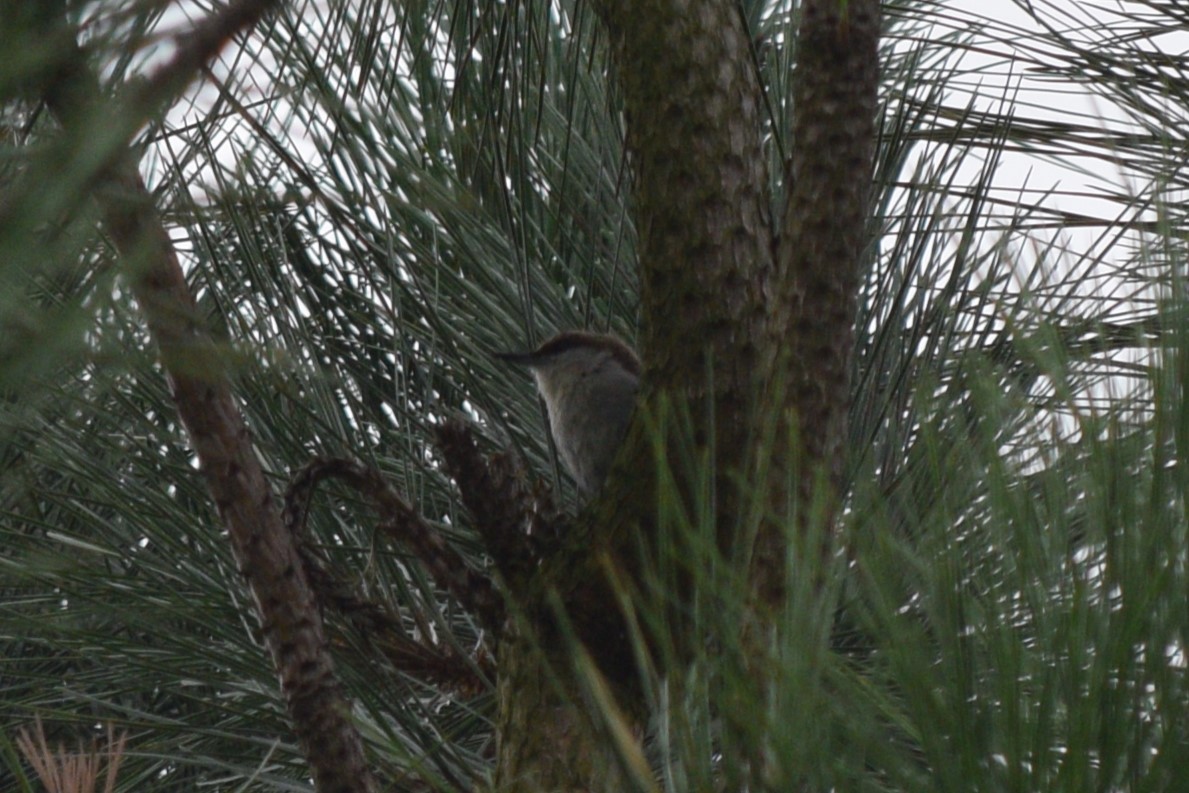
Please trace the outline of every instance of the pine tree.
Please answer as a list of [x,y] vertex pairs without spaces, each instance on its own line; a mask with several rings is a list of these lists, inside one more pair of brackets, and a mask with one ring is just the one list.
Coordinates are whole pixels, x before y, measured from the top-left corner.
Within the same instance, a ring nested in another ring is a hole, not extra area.
[[[1189,28],[1189,13],[1162,0],[1129,3],[1126,14],[1034,1],[992,18],[929,2],[832,2],[381,3],[199,4],[188,12],[158,2],[0,3],[0,518],[0,789],[35,790],[36,776],[15,750],[19,727],[42,720],[51,746],[126,731],[118,790],[343,790],[1173,790],[1189,768],[1184,650],[1189,631],[1183,498],[1184,201],[1189,73],[1161,37]],[[629,443],[601,496],[583,510],[551,455],[532,385],[490,356],[580,326],[634,340],[645,362],[645,391]],[[1003,191],[1000,161],[1020,153],[1081,170],[1090,184]],[[358,460],[314,488],[298,535],[282,525],[280,494],[312,457]],[[1098,98],[1094,111],[1052,113],[1072,85]],[[536,524],[530,538],[492,526],[527,513]],[[1062,201],[1092,191],[1099,202],[1074,213]],[[448,563],[424,564],[439,537]],[[184,280],[157,278],[171,260]]]

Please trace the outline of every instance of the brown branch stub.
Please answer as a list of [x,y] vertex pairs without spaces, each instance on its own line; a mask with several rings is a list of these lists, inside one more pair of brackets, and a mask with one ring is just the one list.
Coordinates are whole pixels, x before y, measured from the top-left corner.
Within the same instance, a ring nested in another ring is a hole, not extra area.
[[514,458],[504,452],[487,458],[480,452],[471,427],[461,419],[446,419],[435,431],[437,444],[443,455],[447,470],[457,483],[463,502],[475,521],[477,529],[512,597],[522,594],[536,573],[539,561],[528,532],[533,531],[540,537],[555,536],[558,517],[551,515],[552,507],[541,495],[530,491],[527,474]]

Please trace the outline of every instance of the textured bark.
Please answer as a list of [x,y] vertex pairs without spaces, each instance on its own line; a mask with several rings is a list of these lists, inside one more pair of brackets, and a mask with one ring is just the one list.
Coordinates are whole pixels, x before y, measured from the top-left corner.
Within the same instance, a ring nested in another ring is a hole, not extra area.
[[[768,176],[763,141],[762,96],[749,38],[738,4],[729,0],[605,0],[596,6],[610,30],[616,72],[623,89],[629,157],[634,169],[642,311],[641,356],[644,366],[642,411],[658,417],[672,406],[691,417],[696,453],[712,450],[715,478],[714,497],[720,547],[727,553],[747,552],[739,547],[741,474],[751,469],[756,398],[770,379],[777,340],[770,336],[771,280],[775,270]],[[637,555],[637,537],[651,537],[655,529],[654,452],[650,438],[636,427],[605,490],[615,496],[600,502],[590,522],[614,556],[626,563]],[[673,447],[667,457],[678,471],[689,451]],[[616,628],[597,624],[590,630],[609,638]]]
[[[140,176],[130,148],[114,149],[94,181],[102,222],[126,264],[133,290],[160,354],[180,416],[188,432],[219,513],[229,531],[235,555],[254,599],[289,713],[318,790],[330,793],[357,793],[374,789],[358,733],[353,725],[328,652],[319,611],[293,543],[264,474],[229,383],[222,356],[198,322],[198,312],[162,221]],[[71,42],[70,53],[44,83],[45,100],[65,130],[81,147],[89,122],[106,109],[95,78],[71,37],[60,37]],[[242,1],[224,10],[232,22],[215,17],[199,28],[162,80],[151,85],[182,87],[186,81],[179,64],[203,64],[234,31],[257,20],[270,3]],[[125,103],[115,108],[113,119],[131,135],[146,119],[128,116],[136,108],[151,112],[160,108]],[[60,35],[64,15],[54,20]]]
[[[626,111],[628,148],[634,172],[642,305],[641,357],[644,363],[644,411],[656,410],[665,399],[688,408],[699,447],[714,450],[718,536],[724,551],[752,555],[758,641],[766,632],[763,622],[782,603],[788,526],[776,519],[761,527],[755,547],[742,547],[739,480],[763,489],[770,516],[785,515],[790,496],[811,504],[819,484],[835,485],[842,466],[854,317],[864,245],[876,109],[878,0],[808,0],[804,4],[794,99],[796,115],[790,193],[778,254],[774,249],[762,139],[761,96],[747,35],[737,4],[728,0],[600,0],[594,6],[608,28]],[[626,577],[632,577],[636,537],[652,532],[654,462],[638,422],[602,494],[578,530],[579,537],[542,576],[542,587],[559,594],[574,627],[625,704],[633,699],[634,667],[601,566],[611,557]],[[561,657],[548,658],[552,643],[540,637],[501,648],[500,790],[519,789],[515,780],[531,780],[543,790],[602,789],[588,762],[598,754],[589,730],[566,730],[574,711],[564,705],[581,699],[561,674],[559,689],[543,683],[566,665]],[[585,787],[563,772],[565,768],[591,770]],[[771,428],[776,436],[755,444],[761,428]],[[763,767],[763,747],[757,747],[756,768]]]
[[578,697],[564,692],[564,679],[539,645],[540,638],[535,631],[522,630],[529,622],[512,623],[504,635],[499,654],[497,766],[494,793],[586,793],[590,791],[617,791],[629,789],[620,776],[612,752],[595,734]]
[[[767,299],[774,269],[768,176],[762,142],[762,96],[743,20],[734,0],[602,0],[594,5],[609,30],[616,72],[623,92],[639,239],[645,406],[673,399],[699,417],[715,416],[696,425],[696,444],[715,449],[721,542],[732,547],[738,471],[745,469],[754,396],[766,381],[772,361]],[[543,602],[546,591],[559,594],[569,619],[624,705],[640,702],[631,649],[602,566],[610,557],[629,570],[638,556],[637,533],[652,531],[655,507],[652,450],[646,435],[632,433],[600,499],[556,564],[543,570],[539,602],[522,604],[528,613],[549,613]],[[614,782],[596,775],[608,765],[590,760],[601,756],[581,709],[566,704],[583,700],[567,681],[568,662],[558,643],[538,636],[538,642],[510,642],[501,648],[500,747],[497,776],[501,789],[582,790],[618,789]],[[517,787],[518,780],[532,780],[535,786]]]
[[845,434],[854,321],[867,228],[877,106],[879,14],[879,0],[805,0],[798,44],[797,74],[794,83],[795,114],[790,194],[782,226],[778,300],[791,312],[785,334],[789,344],[794,403],[802,425],[816,430],[803,433],[806,453],[837,477],[842,463],[841,446]]
[[742,463],[752,398],[766,378],[767,297],[773,262],[769,185],[762,139],[762,96],[739,4],[725,0],[605,0],[595,5],[610,30],[615,64],[623,92],[627,124],[627,143],[635,178],[635,215],[639,236],[642,321],[640,348],[648,394],[665,393],[703,414],[710,405],[714,408],[716,437],[697,440],[715,443],[721,489],[730,491],[729,474]]
[[[787,387],[774,391],[777,402],[769,410],[789,409],[798,422],[799,456],[796,482],[800,504],[825,503],[825,525],[831,524],[845,452],[843,447],[849,406],[853,327],[865,248],[877,106],[880,11],[878,0],[804,0],[798,40],[797,69],[794,81],[794,122],[789,197],[782,225],[776,284],[775,336],[786,341],[778,371],[787,373]],[[784,534],[778,525],[763,527],[756,552],[756,583],[762,599],[777,606],[783,592]],[[773,476],[785,476],[778,464]]]

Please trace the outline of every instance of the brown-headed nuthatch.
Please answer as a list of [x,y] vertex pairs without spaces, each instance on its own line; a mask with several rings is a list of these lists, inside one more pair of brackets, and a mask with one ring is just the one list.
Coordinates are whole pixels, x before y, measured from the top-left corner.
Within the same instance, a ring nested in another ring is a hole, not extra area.
[[615,337],[583,332],[564,332],[549,339],[533,352],[499,354],[498,358],[530,368],[547,408],[552,436],[562,463],[577,484],[583,496],[589,498],[602,484],[626,432],[632,413],[641,370],[639,361],[632,349]]

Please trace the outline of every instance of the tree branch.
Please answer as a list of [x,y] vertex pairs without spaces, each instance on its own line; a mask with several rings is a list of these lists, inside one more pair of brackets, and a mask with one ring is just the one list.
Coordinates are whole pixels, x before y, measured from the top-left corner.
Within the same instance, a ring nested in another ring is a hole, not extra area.
[[381,515],[380,529],[394,541],[411,548],[439,586],[450,593],[463,607],[478,617],[483,626],[498,638],[503,622],[503,600],[488,578],[470,569],[460,555],[446,544],[440,533],[427,524],[385,481],[377,469],[357,461],[340,458],[319,458],[312,461],[294,476],[286,500],[286,522],[295,533],[304,520],[305,504],[314,485],[322,479],[332,477],[346,481],[374,502]]
[[[330,572],[309,541],[305,527],[312,493],[321,480],[336,476],[335,469],[338,465],[360,466],[352,461],[329,460],[320,458],[308,464],[294,477],[284,496],[283,522],[293,537],[308,578],[320,604],[339,613],[355,628],[359,638],[381,652],[396,669],[435,685],[468,695],[477,693],[487,687],[483,679],[495,676],[491,656],[482,651],[476,659],[468,659],[449,645],[431,645],[409,636],[399,615],[378,603],[361,596],[339,577]],[[428,640],[432,633],[426,624],[421,634]]]
[[[796,482],[801,521],[807,520],[822,481],[835,490],[842,476],[854,338],[853,329],[862,268],[868,240],[867,228],[877,107],[880,12],[878,0],[804,0],[798,40],[793,96],[795,112],[788,200],[781,230],[776,283],[777,303],[783,309],[774,316],[775,336],[783,340],[781,373],[788,373],[785,383],[777,382],[770,412],[775,415],[792,409],[800,448],[774,463],[773,484],[787,478],[788,467],[797,461]],[[763,600],[773,604],[780,602],[784,576],[784,528],[772,521],[761,529],[756,548],[757,584]],[[836,493],[825,494],[825,526],[830,524]]]
[[[109,162],[95,173],[102,221],[129,269],[132,287],[160,353],[180,418],[187,429],[218,512],[228,528],[234,553],[254,599],[289,714],[318,790],[327,793],[370,791],[375,787],[349,707],[335,675],[317,605],[292,540],[286,529],[233,394],[221,355],[197,319],[197,309],[162,221],[140,176],[134,156],[125,143],[144,120],[123,103],[107,116],[127,138],[115,137]],[[70,138],[83,141],[101,111],[110,110],[63,14],[46,20],[52,33],[70,44],[57,69],[42,86],[43,98]],[[255,22],[273,2],[237,2],[196,29],[172,63],[141,92],[140,111],[159,110],[234,33]]]

